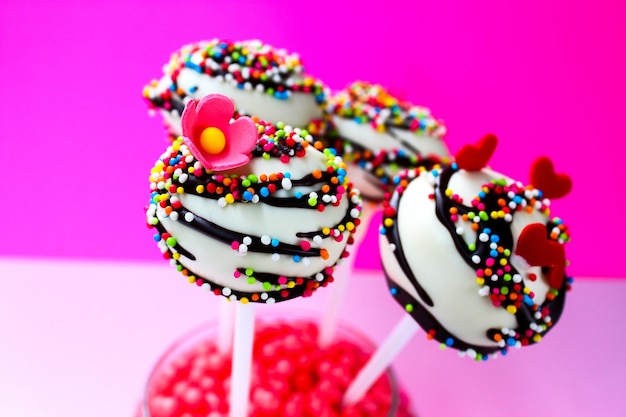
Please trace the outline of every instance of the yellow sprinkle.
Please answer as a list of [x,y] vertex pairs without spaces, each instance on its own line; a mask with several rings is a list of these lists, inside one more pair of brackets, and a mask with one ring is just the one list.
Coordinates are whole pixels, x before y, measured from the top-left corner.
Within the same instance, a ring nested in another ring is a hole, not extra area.
[[287,288],[294,288],[296,284],[295,283],[294,281],[290,281],[286,284]]
[[172,254],[173,259],[177,260],[180,259],[180,255],[181,257],[180,253],[176,252]]
[[249,302],[248,298],[244,297],[242,297],[239,301],[243,304],[248,304]]
[[476,281],[478,285],[484,285],[484,278],[480,277],[477,277]]
[[508,263],[506,258],[502,258],[499,263],[500,263],[501,267],[502,266],[508,265],[506,264]]
[[445,190],[445,194],[447,197],[451,197],[453,194],[453,193],[452,189],[448,188]]
[[325,235],[329,235],[330,233],[330,229],[327,227],[322,229],[322,233]]
[[355,228],[354,223],[350,222],[349,222],[346,225],[346,229],[349,231],[355,230],[353,229]]
[[533,336],[533,341],[536,342],[540,342],[542,339],[541,335],[537,334]]
[[187,280],[189,284],[194,284],[196,280],[194,276],[189,276],[188,275]]
[[176,192],[179,194],[183,194],[184,192],[184,188],[179,186],[178,188],[177,186]]
[[343,225],[339,225],[338,228],[338,229],[340,232],[344,232],[346,229],[347,228]]
[[530,294],[531,291],[529,287],[525,287],[523,290],[524,293],[526,294]]
[[225,196],[225,198],[226,202],[230,204],[234,202],[235,200],[234,201],[234,196],[230,193]]
[[189,166],[187,170],[189,174],[193,174],[194,170],[194,167],[193,166]]
[[196,187],[196,191],[198,194],[202,194],[204,192],[205,188],[205,187],[201,184]]
[[384,221],[385,228],[386,227],[391,227],[394,223],[394,221],[390,218],[386,218]]
[[507,306],[506,310],[511,314],[515,314],[517,312],[517,308],[514,306],[512,305],[508,305],[510,306]]

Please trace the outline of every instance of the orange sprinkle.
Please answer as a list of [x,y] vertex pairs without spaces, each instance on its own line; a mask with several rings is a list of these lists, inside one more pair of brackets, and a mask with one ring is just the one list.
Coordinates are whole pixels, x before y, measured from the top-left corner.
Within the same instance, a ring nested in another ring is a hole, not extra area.
[[227,177],[223,179],[223,185],[228,187],[229,186],[230,186],[232,182],[231,178]]
[[485,268],[484,273],[485,276],[491,276],[493,272],[492,271],[490,268]]
[[328,260],[329,256],[328,250],[324,248],[323,247],[320,251],[320,254],[323,260]]

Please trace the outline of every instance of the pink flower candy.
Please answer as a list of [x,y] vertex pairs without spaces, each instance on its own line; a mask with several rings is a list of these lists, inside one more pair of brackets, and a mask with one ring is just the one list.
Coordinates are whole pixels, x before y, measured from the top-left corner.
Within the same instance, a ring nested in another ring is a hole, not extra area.
[[235,110],[233,102],[226,96],[219,94],[209,94],[198,101],[192,100],[188,102],[182,115],[182,130],[183,140],[191,152],[207,170],[220,171],[231,169],[244,165],[250,161],[250,153],[255,146],[258,138],[257,129],[253,120],[247,117],[239,117],[237,120],[230,122]]

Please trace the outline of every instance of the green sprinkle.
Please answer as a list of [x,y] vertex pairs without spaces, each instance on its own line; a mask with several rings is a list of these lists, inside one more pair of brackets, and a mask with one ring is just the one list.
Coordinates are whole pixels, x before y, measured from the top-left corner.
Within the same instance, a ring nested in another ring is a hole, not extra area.
[[410,313],[413,311],[413,306],[412,304],[408,304],[405,306],[405,310]]
[[252,268],[248,268],[245,270],[245,274],[248,276],[251,276],[253,273],[254,272]]
[[176,239],[174,237],[170,237],[166,240],[166,244],[171,247],[174,247],[177,243]]

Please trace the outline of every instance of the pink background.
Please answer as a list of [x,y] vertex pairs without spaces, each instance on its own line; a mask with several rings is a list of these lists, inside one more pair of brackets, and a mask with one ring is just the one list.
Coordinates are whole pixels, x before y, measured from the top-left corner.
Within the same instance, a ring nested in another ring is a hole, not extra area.
[[[0,6],[0,82],[3,97],[0,109],[3,220],[0,256],[20,256],[157,261],[161,258],[144,226],[143,209],[148,200],[148,171],[165,147],[160,118],[149,118],[140,91],[152,79],[159,76],[171,53],[185,43],[218,36],[233,39],[256,38],[301,54],[308,70],[336,90],[359,78],[383,84],[402,97],[426,106],[448,123],[448,142],[452,151],[490,131],[502,140],[492,160],[493,167],[526,182],[530,163],[537,155],[550,154],[559,170],[572,175],[575,189],[568,197],[553,203],[553,212],[570,224],[574,241],[567,248],[574,276],[618,277],[626,275],[613,260],[621,258],[622,238],[614,229],[617,213],[623,213],[626,198],[617,179],[622,179],[621,143],[626,136],[624,117],[626,90],[625,3],[618,0],[600,0],[592,3],[528,1],[513,6],[501,1],[362,2],[316,1],[297,6],[288,1],[139,1],[113,0],[88,2],[76,0],[52,1],[4,0]],[[362,267],[377,267],[376,256],[361,256]]]

